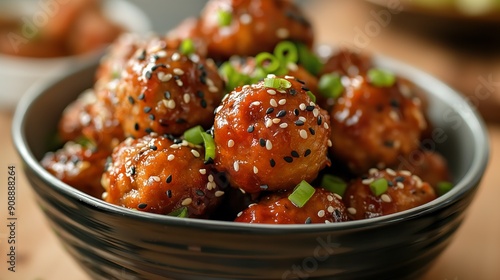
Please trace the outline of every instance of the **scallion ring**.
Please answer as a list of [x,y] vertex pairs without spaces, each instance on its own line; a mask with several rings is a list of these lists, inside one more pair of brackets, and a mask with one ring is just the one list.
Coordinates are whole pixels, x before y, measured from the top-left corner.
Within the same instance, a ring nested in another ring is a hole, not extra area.
[[273,73],[273,74],[279,69],[281,65],[279,60],[273,55],[267,52],[263,52],[258,54],[255,58],[255,60],[256,66],[262,68],[266,73],[267,74]]
[[189,142],[197,145],[202,144],[204,141],[202,134],[204,132],[203,128],[199,125],[194,127],[193,127],[185,131],[183,135],[184,139]]
[[295,44],[289,41],[285,41],[281,42],[275,47],[274,52],[275,57],[285,66],[289,63],[297,63],[298,61],[299,56],[298,54],[298,50]]
[[288,198],[296,207],[301,208],[305,205],[314,194],[315,192],[315,188],[310,185],[310,184],[303,180],[296,186],[294,190],[288,197]]
[[318,85],[320,94],[325,97],[328,98],[332,98],[336,99],[337,98],[341,95],[344,90],[344,88],[341,82],[341,78],[339,74],[337,73],[329,73],[331,74],[326,74],[322,76],[321,77]]
[[333,175],[327,174],[325,175],[324,175],[321,182],[321,186],[326,189],[333,193],[335,193],[341,196],[343,196],[347,187],[347,183],[342,179],[339,177]]
[[276,89],[278,90],[282,90],[286,89],[291,88],[292,85],[291,82],[283,78],[264,78],[264,86],[270,88]]
[[195,45],[192,39],[184,39],[181,43],[179,49],[180,52],[185,55],[189,55],[194,53],[195,51]]
[[372,192],[375,196],[379,196],[385,193],[388,189],[388,181],[384,178],[381,178],[374,180],[369,186]]
[[390,87],[394,85],[396,81],[396,77],[392,72],[376,68],[375,68],[368,70],[367,75],[368,79],[371,84],[377,87]]

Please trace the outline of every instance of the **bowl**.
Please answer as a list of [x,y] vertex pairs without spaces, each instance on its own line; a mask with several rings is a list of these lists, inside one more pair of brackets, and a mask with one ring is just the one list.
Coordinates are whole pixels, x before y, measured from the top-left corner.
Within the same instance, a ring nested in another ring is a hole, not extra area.
[[57,123],[65,106],[76,98],[79,93],[92,86],[96,64],[90,64],[56,81],[35,87],[21,100],[13,120],[13,139],[37,201],[54,231],[69,254],[95,279],[315,279],[414,279],[426,271],[450,242],[463,221],[487,165],[489,148],[485,126],[477,113],[461,95],[441,82],[421,71],[389,58],[376,56],[376,64],[411,80],[429,97],[428,113],[439,135],[433,143],[430,139],[427,144],[432,144],[449,160],[456,186],[451,191],[429,203],[400,213],[366,220],[330,224],[280,225],[248,224],[209,220],[179,218],[140,212],[112,205],[83,193],[59,181],[42,167],[39,161],[48,150],[46,142],[55,132]]
[[[36,82],[40,80],[49,80],[52,78],[63,76],[70,68],[90,60],[98,60],[103,53],[102,48],[86,54],[51,58],[36,58],[13,56],[0,53],[0,85],[2,85],[2,92],[0,92],[0,111],[13,111],[21,96]],[[138,33],[151,31],[151,25],[147,16],[136,6],[126,1],[116,0],[107,0],[103,2],[103,10],[105,14],[110,20],[123,26],[126,30]],[[21,3],[17,1],[13,4],[19,5]],[[8,5],[8,1],[0,5]]]

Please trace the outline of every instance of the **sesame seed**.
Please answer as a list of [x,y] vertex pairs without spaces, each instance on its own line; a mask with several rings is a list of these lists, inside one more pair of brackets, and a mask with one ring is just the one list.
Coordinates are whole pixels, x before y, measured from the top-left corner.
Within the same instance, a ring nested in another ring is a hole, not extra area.
[[364,179],[360,182],[364,185],[370,185],[374,180],[374,178],[366,178],[368,179]]
[[266,143],[266,140],[262,138],[260,138],[259,141],[259,143],[261,147],[265,147]]
[[166,194],[168,198],[172,198],[172,191],[171,190],[167,190],[166,193]]
[[275,124],[277,124],[281,122],[281,119],[277,118],[273,118],[275,119],[272,119],[272,122]]
[[329,139],[327,142],[328,147],[332,147],[333,145],[332,141]]
[[392,109],[389,113],[389,115],[392,120],[397,122],[398,120],[399,122],[399,115],[393,110]]
[[166,57],[167,54],[166,51],[162,50],[158,52],[155,54],[155,55],[160,58]]
[[333,206],[329,206],[327,209],[327,210],[329,213],[333,213],[334,211],[334,207]]
[[260,188],[262,190],[267,190],[269,188],[268,185],[261,185]]
[[172,61],[178,61],[180,58],[181,57],[179,53],[175,52],[177,53],[172,54],[172,55],[171,57]]
[[307,132],[306,131],[302,129],[299,133],[301,138],[306,139],[308,138]]
[[303,103],[302,102],[299,106],[299,109],[303,111],[305,110],[307,106]]
[[311,217],[307,217],[305,221],[305,224],[311,224],[312,222],[312,221]]
[[156,182],[160,182],[161,180],[159,176],[151,176],[150,179]]
[[168,100],[166,104],[166,107],[170,109],[174,109],[176,106],[176,102],[173,100]]
[[146,203],[141,203],[139,204],[138,205],[138,209],[144,209],[148,206],[147,205]]
[[184,73],[184,71],[182,69],[178,68],[174,68],[173,71],[174,74],[177,75],[183,75]]
[[285,38],[289,37],[290,33],[288,29],[284,28],[280,28],[276,30],[276,36],[281,39],[285,39]]
[[350,207],[347,209],[348,211],[351,215],[355,215],[357,212],[357,210],[355,208],[351,207]]
[[206,169],[199,169],[199,173],[203,175],[207,174],[206,173]]
[[279,105],[285,105],[287,101],[286,99],[280,99],[278,102]]
[[317,121],[317,125],[321,125],[322,121],[322,117],[320,116],[318,116]]
[[185,93],[183,96],[183,99],[185,103],[189,103],[190,101],[190,95],[189,93]]
[[320,113],[319,109],[315,108],[313,111],[313,113],[314,117],[318,117],[319,113]]
[[220,197],[224,195],[224,191],[216,191],[215,193],[215,197]]
[[233,147],[235,143],[234,140],[230,139],[230,141],[229,139],[227,144],[229,148]]
[[288,127],[288,124],[286,123],[282,123],[278,126],[281,128],[283,128],[283,129]]
[[311,134],[311,135],[315,135],[315,130],[311,127],[310,126],[309,130]]
[[333,196],[329,195],[328,194],[327,199],[330,203],[331,202],[334,200]]
[[278,105],[275,99],[271,99],[270,101],[270,105],[274,107],[277,107]]
[[306,106],[306,110],[312,112],[310,111],[314,111],[315,107],[316,106],[308,105],[310,106]]
[[395,176],[395,181],[398,182],[402,182],[402,184],[405,180],[405,177],[403,176],[397,176],[396,178]]
[[150,107],[144,107],[143,111],[145,112],[143,113],[148,113],[153,109]]
[[135,101],[132,96],[128,96],[128,100],[131,105],[134,105]]
[[157,75],[158,79],[163,82],[167,82],[171,80],[172,78],[172,74],[166,74],[163,72],[158,72]]
[[258,174],[258,169],[255,165],[253,168],[253,170],[254,174]]
[[179,87],[182,87],[183,85],[183,84],[182,80],[178,79],[177,78],[176,82]]
[[375,168],[371,168],[370,170],[369,168],[369,173],[370,175],[374,175],[378,174],[378,172],[379,170]]
[[270,113],[274,112],[274,108],[273,107],[269,107],[266,111],[266,114],[272,114]]
[[267,92],[268,94],[272,95],[276,95],[276,91],[272,89],[268,89]]
[[166,182],[167,183],[171,183],[172,181],[172,174],[171,174],[167,177]]
[[334,195],[337,199],[342,200],[342,196],[338,195],[340,194],[334,193]]
[[192,199],[191,198],[187,198],[183,200],[181,204],[184,206],[187,206],[191,204],[192,203]]
[[240,171],[239,170],[239,164],[236,160],[233,164],[233,167],[236,172]]
[[398,188],[403,189],[404,189],[404,184],[401,182],[397,182],[397,184],[396,184]]
[[175,155],[171,154],[169,156],[168,154],[167,160],[169,161],[173,161],[175,159]]
[[319,215],[317,216],[321,218],[325,216],[325,211],[324,210],[319,210],[321,211],[318,211],[317,215]]
[[296,151],[292,151],[291,153],[292,157],[299,158],[300,156],[298,152]]
[[392,169],[388,168],[387,167],[385,171],[388,172],[386,173],[392,176],[396,176],[398,174]]
[[276,117],[281,118],[287,115],[285,114],[287,113],[286,110],[280,110],[276,116]]
[[237,217],[240,217],[243,213],[241,210],[237,215]]
[[292,163],[293,162],[293,158],[289,156],[287,156],[283,158],[287,163]]
[[270,166],[273,167],[275,167],[276,163],[273,158],[272,160],[271,158],[270,162]]
[[381,197],[381,199],[383,202],[390,203],[392,200],[390,196],[386,194],[382,194]]
[[250,125],[247,130],[248,133],[252,133],[253,132],[255,128],[254,125]]
[[407,170],[406,170],[399,171],[400,174],[406,176],[410,176],[413,174],[409,171]]
[[209,86],[208,90],[213,93],[215,93],[219,91],[219,89],[217,87],[213,86]]
[[191,152],[193,155],[193,156],[197,158],[200,157],[200,153],[197,151],[193,149],[192,148]]
[[241,193],[245,194],[246,193],[244,189],[240,188],[238,189],[242,192]]
[[271,150],[273,146],[271,141],[270,140],[266,140],[266,148],[267,150]]
[[328,126],[327,122],[324,122],[323,125],[325,129],[329,129],[329,124]]
[[272,126],[273,122],[271,119],[267,119],[265,124],[266,128],[268,128]]
[[303,116],[300,116],[298,119],[303,122],[305,123],[307,119]]
[[286,66],[287,66],[288,70],[293,71],[297,71],[298,69],[298,65],[296,63],[292,62],[288,62]]
[[295,121],[295,125],[298,126],[303,126],[304,125],[304,121],[300,120],[296,120],[298,121]]
[[208,177],[208,181],[211,182],[215,181],[214,180],[214,177],[211,173]]
[[148,147],[152,150],[156,151],[157,150],[157,146],[153,145],[151,145]]
[[307,149],[304,154],[304,157],[306,157],[310,155],[311,154],[311,150],[309,149]]
[[250,104],[252,106],[258,106],[262,103],[259,101],[255,101]]
[[245,25],[248,24],[250,24],[252,22],[252,18],[249,14],[245,13],[241,15],[240,18],[239,17],[241,23]]

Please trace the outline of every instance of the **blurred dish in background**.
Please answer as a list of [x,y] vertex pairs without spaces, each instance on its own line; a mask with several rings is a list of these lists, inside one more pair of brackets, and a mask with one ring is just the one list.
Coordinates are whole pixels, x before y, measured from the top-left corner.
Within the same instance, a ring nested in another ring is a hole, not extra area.
[[149,19],[138,7],[125,1],[117,0],[41,0],[37,1],[31,0],[18,1],[10,0],[0,2],[0,111],[12,110],[23,93],[35,82],[39,80],[54,78],[64,74],[70,65],[80,62],[98,59],[106,45],[113,41],[120,33],[128,31],[138,33],[150,31],[151,27]]

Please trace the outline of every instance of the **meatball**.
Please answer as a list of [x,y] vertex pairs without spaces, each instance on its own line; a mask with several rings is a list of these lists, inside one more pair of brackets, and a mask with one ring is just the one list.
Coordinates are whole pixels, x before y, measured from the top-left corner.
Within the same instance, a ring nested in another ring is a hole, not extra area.
[[[436,198],[436,194],[434,190],[427,182],[423,182],[419,177],[406,170],[400,171],[395,171],[391,169],[380,170],[376,169],[371,169],[368,177],[364,179],[360,178],[352,181],[348,186],[344,194],[343,199],[350,218],[355,220],[371,218],[399,212],[413,208],[431,201]],[[376,196],[369,185],[381,179],[385,179],[388,187],[386,191]]]
[[443,182],[451,182],[451,177],[447,162],[443,156],[436,152],[425,150],[417,150],[409,155],[408,159],[404,159],[398,167],[397,169],[408,170],[423,179],[421,180],[428,182],[436,190],[438,183]]
[[206,60],[197,56],[187,56],[173,50],[167,50],[166,44],[158,44],[156,48],[138,49],[129,62],[116,88],[117,103],[115,105],[116,117],[120,122],[127,136],[140,137],[151,133],[180,135],[188,128],[198,125],[208,128],[213,124],[213,112],[224,95],[224,83],[218,74],[217,69],[212,60]]
[[80,144],[73,142],[67,142],[62,149],[55,152],[50,152],[45,155],[41,162],[42,166],[48,171],[60,180],[76,189],[100,199],[104,190],[101,185],[100,180],[108,156],[108,152],[96,150],[94,147],[84,144]]
[[343,203],[341,198],[336,194],[330,192],[322,188],[317,188],[314,194],[302,208],[295,206],[288,198],[290,192],[282,193],[276,193],[265,196],[259,203],[250,205],[248,208],[241,212],[235,220],[235,222],[275,224],[287,224],[330,223],[347,221],[348,219],[346,208]]
[[138,139],[128,138],[115,149],[112,155],[112,160],[102,177],[102,183],[106,190],[103,198],[110,203],[141,211],[162,214],[168,214],[182,207],[186,207],[188,217],[205,217],[213,210],[224,193],[219,187],[214,179],[214,174],[210,166],[204,163],[202,149],[187,142],[174,141],[166,137],[152,135],[148,135]]
[[[99,100],[93,90],[88,90],[66,108],[59,123],[59,136],[64,142],[81,139],[85,139],[90,141],[105,153],[106,150],[110,154],[113,148],[126,138],[119,122],[114,116],[114,109],[108,98]],[[109,91],[103,90],[102,97]]]
[[308,46],[312,46],[313,38],[313,33],[311,25],[302,12],[292,1],[284,0],[211,0],[206,5],[201,14],[198,29],[208,45],[208,55],[217,59],[226,60],[233,55],[252,56],[264,51],[271,52],[277,43],[283,40],[288,40],[301,42]]
[[373,63],[372,59],[368,54],[356,52],[352,49],[342,48],[336,53],[334,55],[327,59],[321,71],[320,76],[331,73],[337,73],[343,76],[355,77],[359,75],[363,76],[367,73],[369,69],[373,67]]
[[303,180],[310,182],[315,179],[319,171],[330,163],[327,154],[327,147],[330,143],[329,117],[327,113],[312,102],[302,83],[291,76],[283,78],[270,78],[290,83],[290,87],[285,89],[276,89],[264,86],[264,80],[256,84],[238,87],[225,98],[220,106],[216,111],[214,127],[214,136],[216,147],[215,165],[219,172],[225,172],[231,185],[249,193],[257,193],[263,190],[273,191],[290,189]]
[[422,102],[416,97],[408,96],[406,91],[402,89],[399,79],[391,87],[380,87],[373,85],[364,77],[358,76],[354,78],[350,78],[343,94],[338,98],[331,111],[332,140],[333,144],[331,151],[334,156],[347,164],[351,171],[356,174],[366,173],[373,166],[380,168],[397,166],[401,157],[405,157],[419,148],[419,141],[422,131],[426,128],[427,124],[420,106]]

